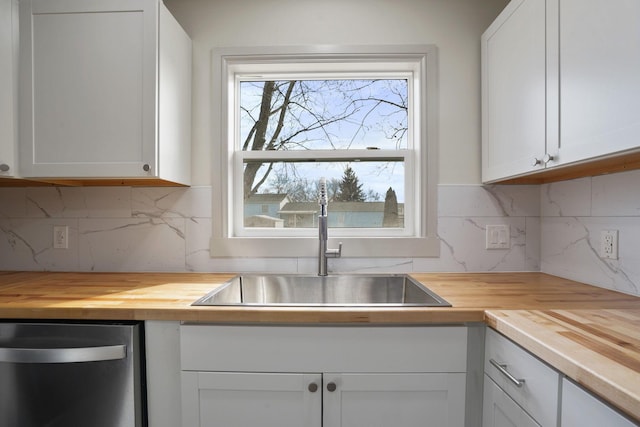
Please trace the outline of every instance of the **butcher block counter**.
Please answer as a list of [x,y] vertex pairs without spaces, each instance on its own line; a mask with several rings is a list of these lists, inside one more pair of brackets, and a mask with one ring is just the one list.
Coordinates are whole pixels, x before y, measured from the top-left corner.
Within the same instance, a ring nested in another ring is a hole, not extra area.
[[585,387],[591,390],[640,421],[640,298],[622,294],[540,273],[417,273],[411,275],[453,305],[445,308],[339,308],[191,307],[193,302],[231,278],[235,274],[177,273],[76,273],[0,272],[0,318],[9,319],[171,320],[224,323],[282,323],[417,324],[472,322],[485,322]]
[[0,272],[0,318],[148,320],[172,320],[209,322],[288,323],[413,323],[483,322],[486,309],[510,310],[517,309],[537,310],[554,309],[637,308],[640,302],[638,298],[539,273],[412,274],[412,276],[452,304],[452,307],[416,308],[346,308],[244,307],[191,307],[193,302],[230,279],[235,274],[177,273],[72,273]]

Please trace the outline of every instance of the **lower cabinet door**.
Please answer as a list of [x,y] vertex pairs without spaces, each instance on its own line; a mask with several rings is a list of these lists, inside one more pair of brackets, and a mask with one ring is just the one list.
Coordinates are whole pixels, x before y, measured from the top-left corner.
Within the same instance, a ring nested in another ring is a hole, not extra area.
[[405,374],[347,374],[325,373],[323,377],[323,411],[324,427],[430,427],[459,427],[464,425],[465,407],[465,373]]
[[498,386],[495,383],[492,379],[485,375],[484,380],[483,420],[482,427],[541,427],[529,415]]
[[322,374],[237,373],[229,372],[182,372],[183,403],[182,412],[183,427],[238,427],[261,426],[294,427],[321,427],[322,419]]
[[578,426],[583,427],[632,427],[640,425],[634,423],[607,404],[603,402],[581,387],[570,381],[564,378],[562,384],[561,426],[566,427]]

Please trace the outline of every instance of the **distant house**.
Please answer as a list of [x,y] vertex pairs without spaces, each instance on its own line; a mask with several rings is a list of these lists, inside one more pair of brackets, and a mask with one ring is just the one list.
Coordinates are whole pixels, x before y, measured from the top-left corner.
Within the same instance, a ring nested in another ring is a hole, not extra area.
[[[385,202],[330,202],[328,209],[328,226],[339,228],[378,228],[383,227],[384,210]],[[314,227],[318,225],[319,205],[315,202],[291,202],[286,204],[279,213],[281,218],[285,220],[285,227]],[[398,204],[399,216],[399,222],[396,226],[402,226],[404,217],[403,212],[404,204]]]
[[[317,227],[320,208],[318,202],[291,202],[287,194],[253,194],[244,203],[245,227],[275,227],[298,228],[310,228]],[[328,226],[338,228],[383,228],[385,202],[330,202],[328,209]],[[398,204],[398,221],[397,226],[402,226],[404,219],[404,204]]]
[[288,202],[279,212],[280,217],[284,219],[285,223],[285,227],[300,228],[316,227],[318,224],[317,218],[320,213],[320,205],[316,202]]
[[283,219],[279,216],[279,212],[290,200],[287,194],[254,194],[244,201],[244,227],[271,227],[280,228],[285,226]]

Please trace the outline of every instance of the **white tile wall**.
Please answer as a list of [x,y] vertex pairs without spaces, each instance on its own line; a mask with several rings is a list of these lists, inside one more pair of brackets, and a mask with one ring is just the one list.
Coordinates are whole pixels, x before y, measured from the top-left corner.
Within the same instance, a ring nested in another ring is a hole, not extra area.
[[[328,261],[332,272],[408,272],[431,271],[445,272],[512,271],[540,271],[640,296],[640,170],[622,173],[535,186],[440,185],[438,191],[438,233],[441,243],[441,255],[436,258],[344,258]],[[85,187],[79,188],[36,187],[32,188],[0,188],[0,270],[94,271],[200,271],[312,273],[317,271],[317,260],[313,258],[209,258],[209,241],[211,230],[211,187],[175,188]],[[507,250],[485,250],[486,225],[504,224],[510,227],[511,248]],[[599,255],[600,231],[604,229],[619,229],[619,260],[604,260]],[[69,249],[52,249],[53,225],[69,225]]]
[[[541,222],[541,271],[552,274],[640,296],[640,170],[541,185],[541,206],[543,215]],[[619,229],[619,260],[614,260],[600,258],[600,232],[606,229]]]
[[[211,230],[211,187],[171,188],[91,187],[73,188],[45,187],[20,189],[0,187],[0,269],[11,270],[126,271],[229,271],[309,273],[317,271],[317,260],[313,258],[252,258],[212,259],[209,255],[209,241]],[[330,270],[336,272],[497,271],[539,270],[539,191],[537,186],[516,186],[444,185],[439,187],[439,219],[438,233],[441,240],[441,256],[437,258],[343,258],[330,261]],[[485,226],[491,224],[508,224],[511,232],[511,250],[485,250]],[[69,225],[69,250],[52,249],[52,225]]]

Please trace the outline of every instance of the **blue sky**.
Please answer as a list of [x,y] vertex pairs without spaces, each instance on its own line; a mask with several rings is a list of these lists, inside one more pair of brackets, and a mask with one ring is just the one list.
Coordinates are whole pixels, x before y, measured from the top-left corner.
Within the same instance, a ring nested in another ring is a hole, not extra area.
[[[298,82],[293,100],[296,104],[292,106],[280,134],[281,138],[289,138],[292,134],[296,134],[291,143],[286,146],[288,150],[359,149],[374,147],[386,149],[408,148],[406,134],[396,140],[388,138],[395,128],[407,128],[407,110],[390,104],[406,104],[408,89],[406,80],[306,80],[302,83]],[[368,162],[363,161],[350,163],[365,192],[372,190],[380,194],[383,200],[388,187],[395,188],[399,203],[404,201],[404,168],[401,162]],[[241,116],[240,143],[243,142],[258,116],[264,81],[241,83]],[[295,163],[297,174],[315,180],[325,176],[328,180],[341,178],[348,163],[343,162],[331,163],[323,162],[313,163]],[[319,128],[303,132],[298,130],[314,126],[318,117],[329,118],[343,115],[347,110],[349,118],[334,121]],[[280,105],[281,98],[274,98],[273,107]],[[273,134],[275,118],[268,131]],[[354,99],[364,100],[354,103]],[[379,102],[380,98],[389,102]],[[268,182],[263,188],[269,187]]]

